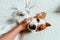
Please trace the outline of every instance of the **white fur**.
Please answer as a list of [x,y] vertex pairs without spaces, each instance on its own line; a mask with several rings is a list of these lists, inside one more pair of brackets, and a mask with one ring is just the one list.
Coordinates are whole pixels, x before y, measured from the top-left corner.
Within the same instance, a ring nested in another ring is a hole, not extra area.
[[37,26],[43,24],[45,24],[45,20],[44,22],[43,20],[39,18],[40,20],[39,24],[36,19],[38,18],[33,18],[31,22],[30,23],[31,25],[35,24]]
[[[44,22],[43,20],[39,18],[40,22],[38,24],[37,19],[38,18],[33,18],[31,22],[30,21],[29,25],[36,25],[37,28],[39,26],[37,25],[45,24],[45,20]],[[29,26],[28,29],[30,30],[32,29],[29,29]]]

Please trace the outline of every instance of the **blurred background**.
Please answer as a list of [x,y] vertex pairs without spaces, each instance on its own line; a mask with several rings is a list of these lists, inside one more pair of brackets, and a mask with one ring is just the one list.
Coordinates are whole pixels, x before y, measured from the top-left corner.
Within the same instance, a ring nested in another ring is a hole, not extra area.
[[[0,0],[0,35],[5,32],[7,32],[7,30],[10,30],[14,24],[9,25],[6,23],[7,19],[11,17],[11,13],[12,14],[14,10],[10,9],[13,8],[14,8],[14,7],[19,9],[17,10],[23,10],[25,6],[25,2],[30,1],[31,4],[29,5],[35,5],[35,7],[31,10],[31,14],[32,12],[33,14],[39,12],[45,11],[47,13],[46,20],[47,21],[51,23],[52,25],[53,26],[49,27],[42,31],[38,32],[34,32],[24,35],[23,40],[60,40],[60,0]],[[15,39],[16,40],[20,40],[20,34],[18,34]],[[3,27],[4,27],[4,28],[3,29]],[[8,28],[5,28],[6,27]]]

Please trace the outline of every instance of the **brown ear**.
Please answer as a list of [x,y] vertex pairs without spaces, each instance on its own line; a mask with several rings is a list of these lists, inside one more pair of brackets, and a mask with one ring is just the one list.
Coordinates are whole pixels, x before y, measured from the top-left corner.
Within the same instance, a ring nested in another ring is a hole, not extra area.
[[45,24],[41,24],[40,27],[39,25],[36,31],[40,31],[45,29],[46,28]]
[[37,13],[35,17],[34,15],[34,18],[41,18],[41,17],[40,13]]
[[43,20],[46,16],[46,13],[45,12],[41,12],[42,15],[41,16]]
[[34,15],[34,18],[38,18],[43,19],[46,17],[46,13],[44,12],[40,12],[42,13],[37,13],[35,17]]
[[45,23],[46,25],[46,27],[51,26],[51,24],[47,22]]

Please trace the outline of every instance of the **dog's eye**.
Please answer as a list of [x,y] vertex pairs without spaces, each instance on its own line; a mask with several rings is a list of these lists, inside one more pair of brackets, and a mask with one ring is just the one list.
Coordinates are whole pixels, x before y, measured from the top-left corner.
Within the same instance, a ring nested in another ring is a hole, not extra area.
[[26,15],[22,12],[17,12],[17,15],[19,16],[23,16]]
[[37,20],[38,24],[40,21],[38,17]]
[[24,14],[16,14],[19,16],[24,16]]

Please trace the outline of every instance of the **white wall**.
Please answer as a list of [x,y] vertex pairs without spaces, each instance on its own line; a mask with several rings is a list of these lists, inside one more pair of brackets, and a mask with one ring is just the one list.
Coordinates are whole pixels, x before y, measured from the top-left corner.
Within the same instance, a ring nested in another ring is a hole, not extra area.
[[[37,32],[33,32],[29,34],[24,35],[23,39],[26,40],[60,40],[60,13],[54,12],[54,10],[55,12],[58,7],[60,8],[59,5],[60,7],[60,0],[31,0],[31,4],[36,4],[37,6],[33,9],[33,13],[39,12],[42,11],[46,11],[47,13],[46,21],[49,21],[52,25],[53,26],[49,27],[42,31],[35,33]],[[2,27],[6,25],[5,21],[6,23],[6,21],[11,15],[13,11],[12,9],[11,11],[11,7],[18,7],[20,11],[21,10],[23,9],[25,5],[24,4],[25,0],[0,0],[0,28],[1,29],[1,26]],[[15,40],[19,40],[20,39],[19,36],[19,34],[15,39]],[[1,34],[1,30],[0,29],[0,35]],[[10,28],[10,27],[9,26],[9,28]],[[4,31],[3,30],[3,32],[4,32]]]

